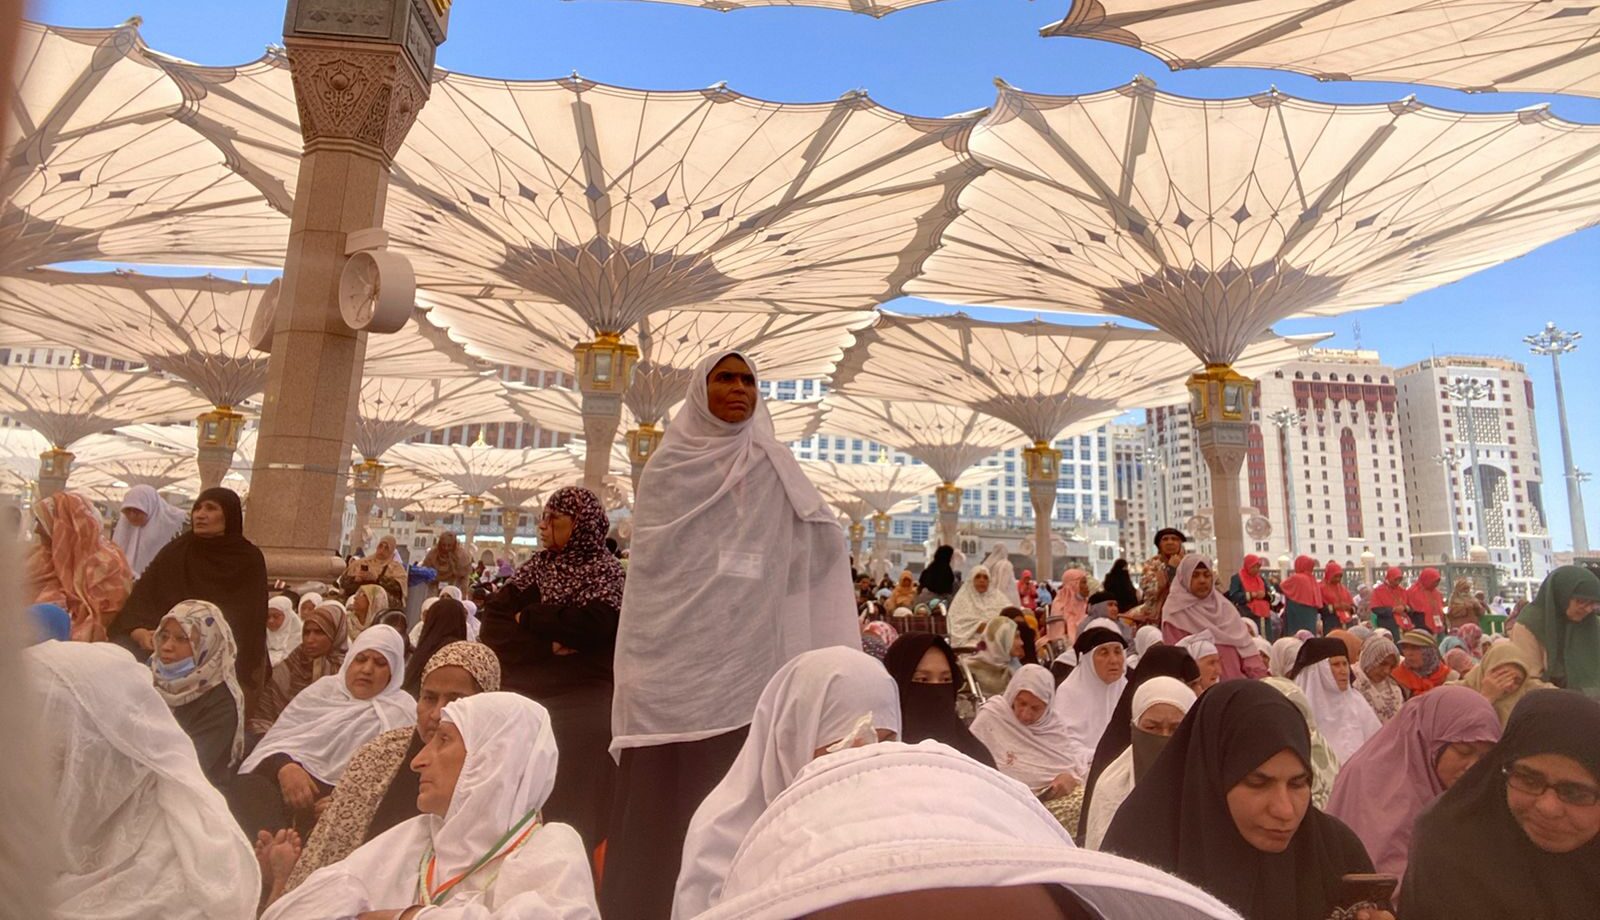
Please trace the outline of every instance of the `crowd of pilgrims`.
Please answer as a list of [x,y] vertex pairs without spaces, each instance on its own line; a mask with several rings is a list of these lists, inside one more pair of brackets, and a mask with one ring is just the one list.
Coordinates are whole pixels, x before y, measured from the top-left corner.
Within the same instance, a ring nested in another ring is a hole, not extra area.
[[853,918],[1246,918],[1250,920],[1590,918],[1600,910],[1600,578],[1583,566],[1558,567],[1500,633],[1468,582],[1445,598],[1432,568],[1405,587],[1400,568],[1352,593],[1338,564],[1300,558],[1280,585],[1253,555],[1230,575],[1168,528],[1139,568],[1119,560],[1101,583],[1073,568],[1058,583],[1016,572],[1003,546],[972,567],[944,546],[919,574],[856,573],[836,517],[774,432],[748,357],[712,353],[641,480],[629,558],[619,559],[600,498],[579,486],[553,492],[539,521],[540,549],[519,565],[473,563],[464,544],[445,533],[420,567],[407,567],[387,536],[332,584],[273,590],[233,491],[206,489],[186,516],[148,489],[132,489],[110,539],[91,503],[68,491],[37,501],[26,575],[38,641],[26,650],[25,692],[52,763],[53,904],[59,918],[360,918],[366,920]]

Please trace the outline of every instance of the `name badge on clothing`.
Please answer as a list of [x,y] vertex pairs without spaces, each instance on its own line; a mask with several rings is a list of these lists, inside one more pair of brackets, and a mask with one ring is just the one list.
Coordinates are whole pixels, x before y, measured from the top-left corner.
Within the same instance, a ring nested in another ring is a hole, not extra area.
[[758,553],[748,553],[729,550],[722,550],[719,555],[718,574],[728,575],[736,578],[761,579],[763,572],[762,555]]

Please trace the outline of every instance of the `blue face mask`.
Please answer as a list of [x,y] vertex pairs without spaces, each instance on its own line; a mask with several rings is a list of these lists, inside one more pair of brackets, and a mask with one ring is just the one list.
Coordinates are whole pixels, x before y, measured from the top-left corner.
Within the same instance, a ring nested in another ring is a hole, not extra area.
[[156,676],[163,681],[174,681],[187,676],[195,670],[196,664],[194,657],[187,657],[169,664],[157,661],[155,669]]

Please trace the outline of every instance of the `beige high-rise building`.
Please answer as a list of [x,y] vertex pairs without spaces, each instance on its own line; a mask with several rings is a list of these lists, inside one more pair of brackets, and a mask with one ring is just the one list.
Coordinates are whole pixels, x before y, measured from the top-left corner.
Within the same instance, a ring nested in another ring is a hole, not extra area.
[[1149,501],[1153,483],[1146,459],[1146,425],[1115,423],[1110,426],[1112,450],[1112,470],[1114,487],[1113,516],[1120,526],[1122,543],[1126,554],[1137,559],[1150,542],[1153,531],[1149,525]]
[[[1321,563],[1334,559],[1350,570],[1360,566],[1363,552],[1372,552],[1377,565],[1406,562],[1412,556],[1407,515],[1408,491],[1401,461],[1401,424],[1397,414],[1396,372],[1370,350],[1314,349],[1303,358],[1260,378],[1242,495],[1270,523],[1270,536],[1248,541],[1257,552],[1272,557],[1309,555]],[[1300,423],[1281,429],[1272,418],[1283,410],[1299,414]],[[1292,509],[1286,506],[1286,496],[1292,496]]]
[[[1544,486],[1535,420],[1533,386],[1521,363],[1503,358],[1450,355],[1438,356],[1397,370],[1403,473],[1412,498],[1409,525],[1413,555],[1419,562],[1464,556],[1468,545],[1482,543],[1493,562],[1511,571],[1513,580],[1535,585],[1552,567],[1552,552],[1542,492]],[[1470,414],[1465,400],[1450,390],[1462,378],[1483,384],[1488,397],[1474,399]],[[1484,487],[1483,528],[1479,527],[1470,454],[1474,446]]]

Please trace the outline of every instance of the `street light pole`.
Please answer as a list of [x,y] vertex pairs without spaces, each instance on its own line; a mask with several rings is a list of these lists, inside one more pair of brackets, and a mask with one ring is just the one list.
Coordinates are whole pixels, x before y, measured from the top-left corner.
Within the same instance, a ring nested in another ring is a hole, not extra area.
[[1445,481],[1449,519],[1450,551],[1452,557],[1465,558],[1465,550],[1459,546],[1459,531],[1457,527],[1457,512],[1452,479],[1456,467],[1462,458],[1462,451],[1457,447],[1451,447],[1433,457],[1434,461],[1440,464],[1445,469]]
[[1293,484],[1292,450],[1289,440],[1290,428],[1297,429],[1304,423],[1304,415],[1300,411],[1284,407],[1269,413],[1266,419],[1280,430],[1280,443],[1283,454],[1285,469],[1284,491],[1289,553],[1296,556],[1296,523]]
[[1553,323],[1548,323],[1539,334],[1524,337],[1524,341],[1535,355],[1548,355],[1551,359],[1558,414],[1558,424],[1563,452],[1573,550],[1576,555],[1586,555],[1589,550],[1582,496],[1570,440],[1559,361],[1561,355],[1575,350],[1582,333],[1562,331]]
[[[1486,532],[1487,523],[1484,512],[1484,498],[1483,481],[1478,460],[1473,413],[1474,400],[1482,400],[1492,396],[1490,387],[1482,381],[1466,376],[1458,376],[1444,388],[1446,393],[1451,399],[1464,402],[1466,407],[1465,429],[1468,441],[1468,455],[1474,489],[1473,493],[1476,522],[1476,543],[1481,546],[1488,547]],[[1457,423],[1461,423],[1462,415],[1456,412]]]

